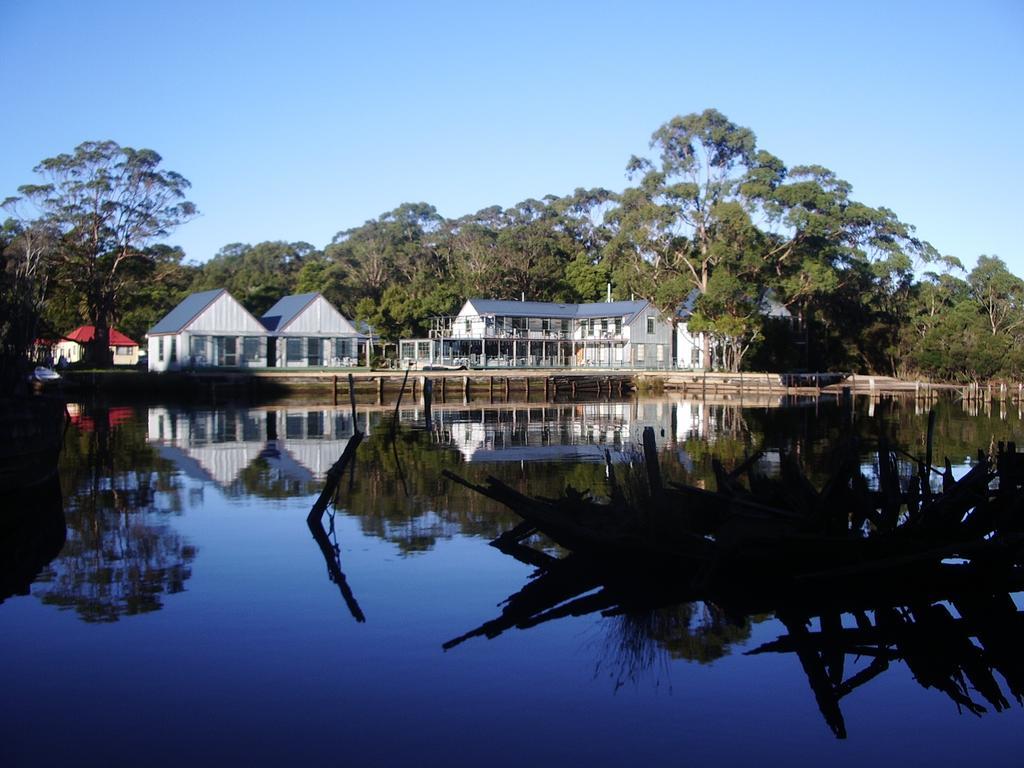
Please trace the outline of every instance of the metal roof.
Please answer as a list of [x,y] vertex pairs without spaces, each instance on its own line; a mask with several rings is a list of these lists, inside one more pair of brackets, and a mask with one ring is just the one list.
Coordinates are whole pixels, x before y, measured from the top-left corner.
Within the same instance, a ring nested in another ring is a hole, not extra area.
[[562,304],[550,302],[520,301],[481,299],[470,299],[467,303],[471,304],[479,315],[496,315],[520,317],[579,318],[627,316],[634,316],[648,306],[647,301],[624,301],[578,304]]
[[[85,325],[77,328],[62,338],[81,343],[86,343],[92,340],[95,335],[95,326],[91,325]],[[116,329],[112,327],[108,329],[109,336],[108,340],[110,345],[115,346],[139,346],[137,342]]]
[[223,288],[190,294],[148,331],[148,335],[171,334],[179,332],[188,325],[223,293],[228,292]]
[[320,293],[312,292],[286,296],[280,299],[260,317],[260,321],[266,329],[272,332],[282,330],[309,306]]
[[624,301],[582,304],[578,305],[577,317],[603,317],[626,316],[634,316],[642,311],[648,306],[649,302],[640,300]]

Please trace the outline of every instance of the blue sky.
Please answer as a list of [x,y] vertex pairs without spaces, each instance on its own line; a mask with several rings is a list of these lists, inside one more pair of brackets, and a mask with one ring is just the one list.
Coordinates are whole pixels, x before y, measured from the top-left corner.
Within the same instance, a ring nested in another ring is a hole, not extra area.
[[5,114],[0,130],[0,198],[35,180],[31,170],[40,160],[97,138],[155,150],[193,185],[191,198],[203,213],[168,239],[202,262],[227,243],[283,239],[326,245],[333,235],[408,201],[427,201],[452,218],[488,206],[597,186],[622,190],[629,155],[646,153],[651,133],[670,117],[714,107],[756,132],[760,145],[792,165],[818,162],[852,183],[857,200],[891,208],[942,252],[972,264],[979,253],[996,254],[1024,276],[1016,183],[1024,174],[1018,143],[1024,116],[1024,1],[968,2],[749,3],[633,2],[402,3],[390,2],[65,2],[0,0],[0,82]]

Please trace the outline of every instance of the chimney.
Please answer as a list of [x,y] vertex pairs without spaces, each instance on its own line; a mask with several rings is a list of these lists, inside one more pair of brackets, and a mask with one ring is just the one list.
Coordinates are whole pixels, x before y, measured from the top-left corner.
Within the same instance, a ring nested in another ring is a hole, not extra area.
[[612,291],[611,284],[609,281],[607,284],[607,300],[606,298],[607,303],[611,303],[612,301]]
[[525,291],[524,291],[522,292],[521,293],[521,302],[525,302]]

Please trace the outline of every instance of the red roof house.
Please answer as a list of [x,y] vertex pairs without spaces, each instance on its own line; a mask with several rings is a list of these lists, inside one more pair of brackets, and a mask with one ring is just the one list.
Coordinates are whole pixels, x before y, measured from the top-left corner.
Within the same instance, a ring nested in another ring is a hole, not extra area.
[[[68,363],[76,363],[84,357],[84,345],[93,339],[95,335],[95,327],[91,325],[83,325],[66,334],[55,346],[53,352],[54,357],[58,359],[63,356]],[[139,352],[139,344],[115,328],[109,328],[109,343],[114,365],[134,365],[138,362]]]

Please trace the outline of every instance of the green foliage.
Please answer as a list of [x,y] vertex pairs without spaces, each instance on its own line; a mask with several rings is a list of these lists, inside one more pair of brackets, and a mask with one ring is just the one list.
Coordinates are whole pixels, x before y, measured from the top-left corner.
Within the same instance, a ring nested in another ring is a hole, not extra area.
[[55,233],[43,224],[36,222],[24,223],[8,218],[0,228],[0,395],[10,394],[22,385],[28,365],[27,354],[39,332],[39,321],[51,283],[50,270],[52,263]]
[[607,268],[599,263],[595,264],[586,254],[581,252],[565,266],[565,280],[568,285],[580,302],[591,302],[600,301],[605,291],[610,278]]
[[[192,291],[198,291],[216,288],[226,288],[251,312],[258,317],[283,296],[296,292],[296,284],[306,262],[317,259],[318,253],[312,245],[304,242],[288,243],[281,241],[267,241],[253,246],[241,243],[235,243],[224,246],[210,261],[200,267],[192,282]],[[312,277],[312,273],[306,273],[307,282]]]
[[[851,184],[820,164],[788,166],[758,144],[754,132],[713,109],[670,119],[652,134],[649,157],[632,157],[626,166],[631,183],[621,194],[581,187],[564,196],[549,195],[446,220],[428,203],[404,203],[359,226],[339,231],[322,252],[305,242],[230,243],[202,267],[186,265],[180,250],[152,244],[196,211],[183,197],[189,183],[173,172],[161,170],[157,153],[120,147],[112,142],[86,142],[70,154],[44,160],[37,169],[47,183],[21,188],[22,200],[34,203],[42,216],[5,229],[5,299],[13,301],[11,248],[45,232],[53,245],[37,252],[47,267],[28,291],[42,302],[42,327],[60,333],[83,322],[118,324],[136,338],[189,290],[225,287],[257,316],[284,294],[320,291],[347,316],[370,322],[388,342],[426,335],[432,316],[453,314],[472,297],[569,302],[602,300],[610,282],[614,298],[643,297],[673,316],[683,302],[694,309],[689,328],[711,334],[715,357],[729,368],[842,370],[961,379],[994,375],[1019,376],[1024,347],[1024,282],[995,257],[982,256],[965,282],[951,273],[962,268],[955,257],[941,256],[890,209],[856,201]],[[791,321],[767,318],[764,305],[768,296],[791,315]],[[915,279],[920,267],[939,270]]]
[[112,141],[81,143],[72,154],[63,154],[43,160],[34,170],[46,183],[21,186],[21,200],[33,206],[39,214],[37,224],[54,234],[53,271],[57,280],[81,308],[86,319],[97,329],[86,355],[95,365],[110,365],[109,329],[119,316],[124,296],[139,286],[139,275],[151,276],[153,256],[147,247],[170,233],[177,226],[196,215],[195,206],[184,197],[191,184],[180,174],[159,168],[163,158],[153,150],[122,147]]

